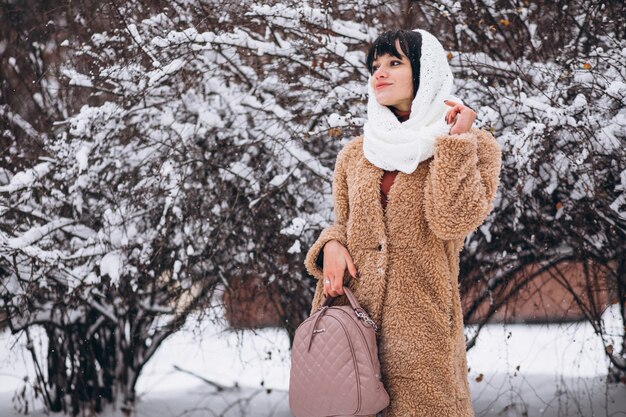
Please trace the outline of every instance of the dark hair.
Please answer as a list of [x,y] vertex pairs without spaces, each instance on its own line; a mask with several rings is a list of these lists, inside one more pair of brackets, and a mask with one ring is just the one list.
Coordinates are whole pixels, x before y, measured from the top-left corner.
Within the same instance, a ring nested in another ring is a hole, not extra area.
[[369,74],[373,74],[372,68],[373,62],[376,58],[385,54],[390,54],[400,59],[402,54],[396,49],[396,40],[398,40],[403,53],[406,55],[410,62],[412,70],[413,86],[413,99],[415,96],[419,87],[420,64],[421,52],[422,38],[420,33],[416,31],[400,29],[395,31],[387,31],[383,33],[373,42],[368,51],[366,63]]

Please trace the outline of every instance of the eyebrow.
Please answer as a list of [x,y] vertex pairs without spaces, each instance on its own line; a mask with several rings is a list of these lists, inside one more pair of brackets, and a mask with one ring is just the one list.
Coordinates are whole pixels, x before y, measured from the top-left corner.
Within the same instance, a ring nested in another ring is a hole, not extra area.
[[[406,57],[402,56],[399,58],[396,57],[392,55],[389,56],[391,56],[390,60],[401,60],[401,61]],[[379,60],[380,57],[378,57],[376,58],[371,62],[373,63]]]

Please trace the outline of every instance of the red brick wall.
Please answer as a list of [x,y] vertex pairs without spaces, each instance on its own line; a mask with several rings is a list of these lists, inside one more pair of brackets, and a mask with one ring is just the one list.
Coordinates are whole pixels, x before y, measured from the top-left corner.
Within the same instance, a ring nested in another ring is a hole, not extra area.
[[[585,317],[575,298],[589,311],[598,311],[599,316],[606,307],[618,301],[611,298],[605,274],[603,268],[590,262],[587,263],[590,273],[589,283],[585,277],[583,262],[564,262],[538,275],[521,288],[517,296],[513,297],[499,308],[491,318],[489,322],[505,322],[509,323],[524,322],[556,322],[580,320]],[[529,265],[514,277],[505,289],[505,293],[509,292],[515,284],[537,272],[542,267],[539,265]],[[478,313],[465,322],[469,324],[481,322],[488,310],[491,301],[487,297],[478,309]],[[470,294],[462,300],[465,312],[477,294]],[[498,295],[494,293],[494,298],[497,299]]]
[[[527,283],[519,292],[517,296],[512,298],[497,310],[489,321],[493,323],[534,323],[556,322],[582,320],[584,316],[573,295],[566,289],[566,285],[570,286],[585,308],[599,310],[600,315],[607,306],[618,301],[611,298],[603,268],[588,262],[589,268],[595,272],[591,274],[591,283],[587,285],[582,262],[563,262],[556,267],[540,274]],[[223,298],[226,310],[226,318],[233,328],[256,328],[281,326],[284,315],[284,309],[281,304],[278,286],[274,283],[267,285],[255,274],[249,274],[246,278],[232,281],[230,289],[225,292]],[[531,275],[542,267],[538,265],[529,265],[511,280],[504,292],[509,292],[516,283]],[[476,314],[465,322],[473,325],[483,320],[489,307],[489,297],[479,307]],[[477,293],[467,295],[462,299],[465,312],[477,295]]]
[[226,318],[232,328],[256,328],[280,326],[284,315],[284,309],[280,300],[280,295],[276,280],[270,284],[265,283],[257,274],[251,273],[241,279],[235,279],[230,282],[230,288],[225,291],[223,296]]

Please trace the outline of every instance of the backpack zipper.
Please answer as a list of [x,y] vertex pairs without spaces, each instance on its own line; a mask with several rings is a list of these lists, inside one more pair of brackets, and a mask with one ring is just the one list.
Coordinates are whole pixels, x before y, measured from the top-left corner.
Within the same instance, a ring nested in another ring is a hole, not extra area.
[[[366,348],[368,352],[368,355],[371,369],[373,374],[376,376],[376,372],[375,370],[373,356],[368,344],[367,343],[365,335],[364,335],[362,330],[359,326],[358,323],[355,323],[357,329],[361,336],[362,341]],[[353,318],[350,314],[344,310],[339,310],[346,314],[352,318]]]

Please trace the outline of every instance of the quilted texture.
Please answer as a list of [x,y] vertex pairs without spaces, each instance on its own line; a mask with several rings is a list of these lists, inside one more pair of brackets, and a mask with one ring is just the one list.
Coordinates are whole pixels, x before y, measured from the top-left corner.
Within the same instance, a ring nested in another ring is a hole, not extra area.
[[[384,171],[370,163],[363,155],[362,135],[352,140],[338,153],[333,180],[334,224],[325,229],[306,254],[305,267],[318,280],[311,311],[318,309],[323,299],[323,264],[322,247],[332,237],[345,244],[361,276],[358,280],[348,279],[347,284],[361,304],[381,328],[378,338],[380,363],[384,386],[391,397],[387,417],[429,417],[433,416],[474,417],[467,378],[467,365],[460,296],[458,287],[459,257],[466,236],[482,224],[493,208],[501,167],[501,148],[490,132],[474,127],[464,134],[441,135],[436,138],[434,155],[421,163],[411,175],[399,172],[388,194],[387,208],[384,212],[380,200],[380,186]],[[348,304],[344,296],[340,296],[334,305]]]
[[[326,305],[316,311],[297,328],[292,349],[292,361],[290,374],[289,401],[290,408],[295,417],[350,416],[369,416],[385,408],[389,402],[389,397],[382,383],[374,329],[356,316],[353,307],[344,305],[330,307]],[[354,307],[361,308],[356,302]]]

